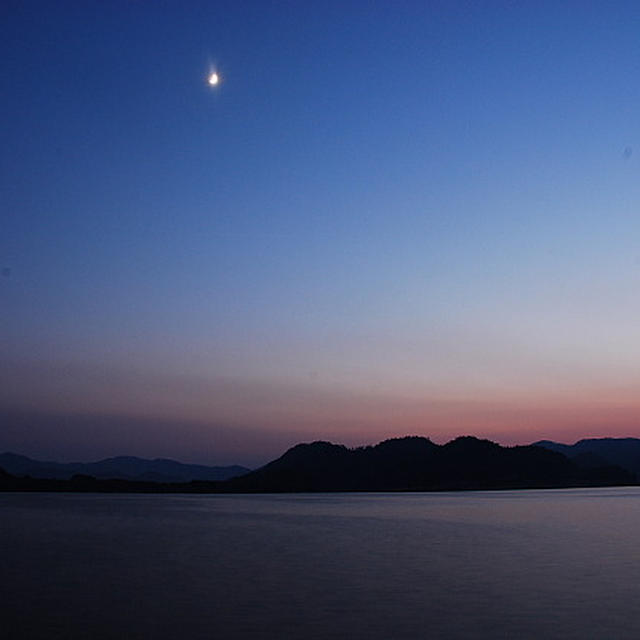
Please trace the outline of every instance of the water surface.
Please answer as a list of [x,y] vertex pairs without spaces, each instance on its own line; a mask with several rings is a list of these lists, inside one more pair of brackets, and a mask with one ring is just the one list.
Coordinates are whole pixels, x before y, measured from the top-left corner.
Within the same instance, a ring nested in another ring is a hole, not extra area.
[[306,639],[503,638],[640,638],[640,488],[577,490],[401,494],[344,494],[209,496],[61,494],[0,494],[0,567],[3,585],[2,626],[15,639],[127,638],[184,639],[302,638]]

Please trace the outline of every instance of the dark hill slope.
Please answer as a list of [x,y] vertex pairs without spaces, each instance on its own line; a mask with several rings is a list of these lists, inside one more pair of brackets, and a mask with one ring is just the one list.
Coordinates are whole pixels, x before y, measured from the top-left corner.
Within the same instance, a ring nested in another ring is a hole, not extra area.
[[640,439],[634,438],[602,438],[598,439],[584,439],[570,445],[545,440],[533,444],[564,454],[577,464],[585,468],[591,468],[606,465],[616,465],[625,469],[640,479]]
[[262,492],[295,491],[366,491],[449,490],[562,487],[625,484],[633,482],[632,476],[619,468],[607,467],[588,469],[579,467],[562,454],[537,446],[503,447],[490,441],[469,437],[462,437],[440,446],[425,438],[409,437],[385,441],[375,446],[353,449],[325,442],[317,442],[295,446],[278,459],[251,473],[224,483],[224,490]]

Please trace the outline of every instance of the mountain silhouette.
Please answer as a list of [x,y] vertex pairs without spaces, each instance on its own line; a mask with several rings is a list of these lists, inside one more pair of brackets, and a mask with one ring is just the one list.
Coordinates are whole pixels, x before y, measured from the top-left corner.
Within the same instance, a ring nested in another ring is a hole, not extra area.
[[34,478],[63,479],[67,480],[78,474],[97,478],[170,483],[188,482],[193,480],[212,481],[221,481],[247,473],[249,469],[237,465],[229,466],[210,466],[187,464],[168,459],[146,459],[128,456],[114,457],[91,463],[62,463],[36,460],[23,456],[7,452],[0,455],[0,465],[6,472],[18,476],[30,476]]
[[578,464],[561,453],[536,445],[504,447],[490,441],[468,436],[459,437],[444,445],[437,445],[425,437],[410,436],[383,441],[376,445],[351,449],[344,446],[322,441],[295,445],[277,459],[254,471],[226,480],[195,479],[178,482],[155,482],[141,479],[99,478],[76,469],[71,477],[45,479],[18,475],[0,469],[0,490],[21,491],[149,492],[216,493],[379,491],[427,491],[508,489],[627,485],[635,483],[635,476],[625,469],[608,463],[584,465]]
[[257,470],[224,483],[223,490],[261,492],[296,491],[398,491],[536,488],[630,484],[635,477],[621,468],[606,464],[592,468],[581,467],[560,453],[536,446],[503,447],[493,442],[468,436],[458,438],[444,445],[438,445],[426,438],[416,436],[387,440],[377,445],[353,449],[323,441],[297,445],[276,460]]
[[585,468],[591,468],[606,465],[616,465],[634,474],[636,478],[640,478],[640,439],[634,438],[595,438],[593,439],[583,439],[571,445],[544,440],[535,443],[533,445],[543,447],[561,453],[571,459],[578,465]]

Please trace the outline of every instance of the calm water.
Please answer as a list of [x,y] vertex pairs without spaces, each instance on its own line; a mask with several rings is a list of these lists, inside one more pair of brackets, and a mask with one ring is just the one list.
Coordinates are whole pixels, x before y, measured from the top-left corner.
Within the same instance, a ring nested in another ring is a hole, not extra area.
[[121,638],[125,639],[344,638],[391,639],[402,638],[640,638],[640,488],[435,494],[346,494],[254,496],[166,496],[42,494],[0,494],[0,574],[3,594],[0,603],[3,637],[21,639]]

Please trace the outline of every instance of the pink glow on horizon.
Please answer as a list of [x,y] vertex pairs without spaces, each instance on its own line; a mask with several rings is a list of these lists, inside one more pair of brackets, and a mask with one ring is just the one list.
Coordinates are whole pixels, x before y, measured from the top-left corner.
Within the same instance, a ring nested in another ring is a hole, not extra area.
[[[82,442],[99,456],[99,443],[103,441],[105,453],[174,456],[202,460],[202,451],[218,451],[229,462],[265,461],[297,442],[321,439],[353,446],[375,443],[386,438],[408,435],[423,435],[441,444],[460,435],[482,436],[506,445],[527,444],[543,438],[570,443],[582,438],[640,436],[640,400],[631,386],[576,385],[572,387],[547,384],[525,390],[514,388],[500,392],[496,389],[432,390],[420,395],[415,388],[405,392],[343,388],[306,380],[297,383],[240,379],[183,377],[92,369],[92,376],[82,367],[39,367],[39,376],[28,368],[13,367],[4,387],[15,410],[82,419],[89,425],[93,414],[104,427],[95,444],[86,439],[94,431],[74,429],[67,442]],[[64,441],[64,421],[57,420],[55,436]],[[120,425],[110,434],[109,419]]]

